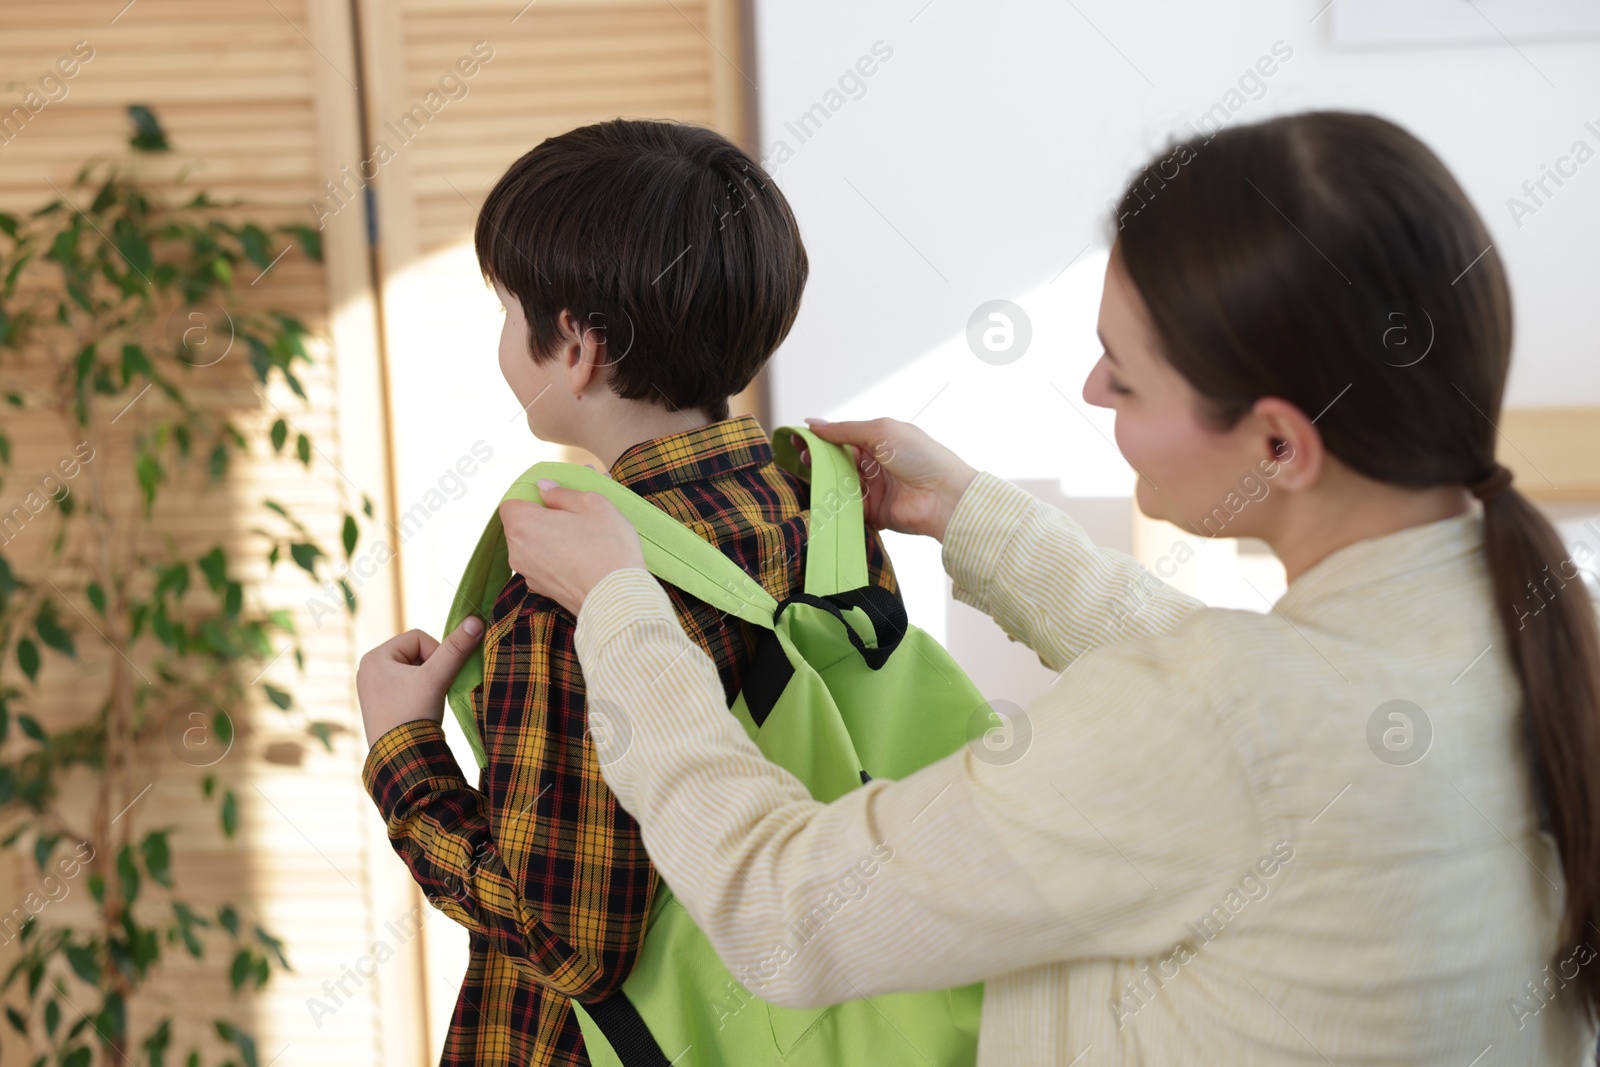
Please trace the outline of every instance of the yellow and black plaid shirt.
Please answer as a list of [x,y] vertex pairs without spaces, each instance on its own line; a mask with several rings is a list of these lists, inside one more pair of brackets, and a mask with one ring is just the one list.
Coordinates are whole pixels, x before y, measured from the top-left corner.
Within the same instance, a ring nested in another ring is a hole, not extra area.
[[[390,840],[431,903],[470,931],[470,958],[445,1043],[441,1066],[501,1065],[566,1067],[590,1062],[568,997],[589,1004],[614,993],[628,977],[642,943],[656,881],[634,822],[606,788],[586,728],[584,684],[574,649],[574,617],[514,575],[498,597],[484,639],[484,685],[473,694],[477,724],[489,760],[475,790],[464,777],[436,722],[415,720],[386,732],[372,748],[363,769],[363,782],[384,817]],[[776,464],[760,424],[746,416],[636,444],[619,456],[610,474],[715,545],[780,600],[802,588],[809,487]],[[688,634],[712,656],[730,704],[740,689],[761,631],[668,586],[667,591]],[[868,533],[869,581],[895,591],[894,575],[876,534]]]

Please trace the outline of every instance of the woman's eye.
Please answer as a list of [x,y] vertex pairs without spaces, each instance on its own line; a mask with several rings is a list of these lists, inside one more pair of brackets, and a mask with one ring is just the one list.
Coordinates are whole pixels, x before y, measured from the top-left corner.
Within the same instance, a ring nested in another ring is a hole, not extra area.
[[497,310],[499,313],[504,314],[506,310],[503,305],[497,305]]

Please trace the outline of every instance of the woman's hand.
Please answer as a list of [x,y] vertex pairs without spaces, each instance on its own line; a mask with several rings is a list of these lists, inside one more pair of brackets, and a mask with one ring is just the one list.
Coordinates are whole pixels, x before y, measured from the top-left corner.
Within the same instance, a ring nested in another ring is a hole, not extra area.
[[552,598],[576,616],[589,592],[611,571],[645,567],[641,543],[632,524],[602,494],[565,489],[549,479],[538,482],[543,505],[521,500],[505,500],[498,509],[505,531],[510,566],[523,577],[530,590]]
[[942,541],[955,505],[978,472],[913,424],[881,417],[875,420],[830,422],[807,418],[810,429],[824,439],[850,448],[860,470],[865,494],[863,505],[866,523],[874,528],[930,536]]

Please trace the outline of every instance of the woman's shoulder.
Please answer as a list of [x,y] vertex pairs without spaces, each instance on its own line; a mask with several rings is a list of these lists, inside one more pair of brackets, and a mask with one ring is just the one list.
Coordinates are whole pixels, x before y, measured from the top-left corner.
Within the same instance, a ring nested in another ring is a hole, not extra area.
[[1258,795],[1271,791],[1281,753],[1296,732],[1290,721],[1341,700],[1344,683],[1337,670],[1319,654],[1314,637],[1296,629],[1294,622],[1276,614],[1207,607],[1190,612],[1168,631],[1112,642],[1086,653],[1065,672],[1055,688],[1060,706],[1068,709],[1102,701],[1110,712],[1135,725],[1131,736],[1144,738],[1145,758],[1183,762],[1199,751],[1227,755],[1228,773],[1243,776]]
[[1300,657],[1296,644],[1309,648],[1290,620],[1276,614],[1224,608],[1204,607],[1188,612],[1169,629],[1107,643],[1086,653],[1084,659],[1099,657],[1109,670],[1148,672],[1153,680],[1198,698],[1210,695],[1226,701],[1235,689],[1258,686],[1291,668]]
[[1117,719],[1139,743],[1180,760],[1184,751],[1221,746],[1246,751],[1254,746],[1233,744],[1239,731],[1246,729],[1251,707],[1259,708],[1268,690],[1293,684],[1293,630],[1283,620],[1252,612],[1202,607],[1191,612],[1166,631],[1109,642],[1089,650],[1068,665],[1050,691],[1045,706],[1074,719],[1080,729],[1098,716]]

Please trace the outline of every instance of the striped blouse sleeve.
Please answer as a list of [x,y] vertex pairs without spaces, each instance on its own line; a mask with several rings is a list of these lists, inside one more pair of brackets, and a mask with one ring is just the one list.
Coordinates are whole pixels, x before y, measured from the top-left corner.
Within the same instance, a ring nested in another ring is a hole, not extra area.
[[[968,747],[900,781],[875,780],[827,805],[814,801],[797,778],[765,759],[728,712],[711,661],[684,637],[659,586],[641,569],[610,574],[591,592],[578,619],[577,648],[591,692],[629,725],[608,734],[600,761],[607,782],[638,823],[652,861],[736,977],[755,993],[780,1005],[810,1007],[888,992],[946,987],[1090,955],[1136,956],[1162,951],[1186,936],[1186,923],[1253,861],[1260,850],[1261,824],[1239,756],[1172,661],[1185,645],[1162,636],[1095,650],[1027,710],[1033,729],[1031,746],[1015,764],[990,766]],[[1042,590],[1072,587],[1077,560],[1036,559]],[[996,605],[1017,600],[1002,569],[985,577]],[[1073,646],[1035,630],[1027,635],[1055,653]],[[1073,609],[1046,603],[1038,619],[1068,618]]]
[[986,472],[980,472],[960,499],[946,531],[942,560],[953,581],[954,598],[978,608],[1034,650],[1049,669],[1062,671],[1086,651],[1112,641],[1167,631],[1204,603],[1167,586],[1153,572],[1124,552],[1095,545],[1080,525],[1058,509],[1046,505],[1022,489]]

